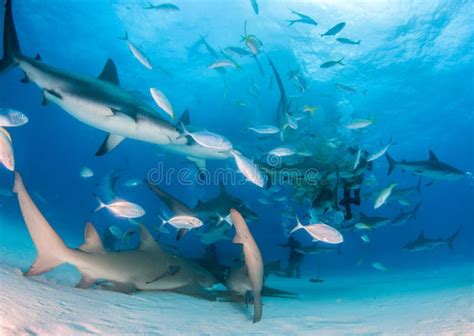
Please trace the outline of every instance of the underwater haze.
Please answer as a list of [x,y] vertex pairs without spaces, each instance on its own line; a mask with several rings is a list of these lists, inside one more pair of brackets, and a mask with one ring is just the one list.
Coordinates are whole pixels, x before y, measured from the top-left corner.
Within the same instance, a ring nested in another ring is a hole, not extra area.
[[2,52],[0,69],[0,333],[6,335],[136,335],[237,335],[242,334],[321,335],[467,335],[473,333],[474,201],[474,30],[472,1],[301,0],[297,1],[241,0],[178,0],[171,2],[119,0],[0,0]]

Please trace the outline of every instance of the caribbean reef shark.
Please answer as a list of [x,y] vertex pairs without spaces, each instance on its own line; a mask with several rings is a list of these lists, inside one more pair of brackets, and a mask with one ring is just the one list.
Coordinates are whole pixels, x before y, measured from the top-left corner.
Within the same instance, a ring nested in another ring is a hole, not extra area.
[[466,176],[466,173],[459,170],[443,162],[439,161],[435,154],[430,149],[429,154],[429,159],[424,161],[408,161],[404,160],[397,162],[387,153],[386,156],[389,166],[387,175],[390,175],[395,167],[399,167],[404,171],[412,172],[413,174],[433,179],[434,180],[456,180],[461,179]]
[[[38,86],[43,92],[43,105],[52,102],[83,123],[108,133],[106,138],[96,155],[101,156],[116,148],[124,139],[128,138],[154,144],[167,151],[185,156],[195,164],[201,172],[205,167],[205,159],[225,160],[233,156],[227,152],[218,152],[200,145],[180,136],[182,131],[164,119],[154,110],[131,92],[120,87],[118,73],[114,62],[110,58],[106,63],[100,75],[96,78],[71,73],[43,63],[39,54],[35,58],[27,57],[22,54],[12,12],[12,0],[6,0],[4,21],[3,42],[3,57],[0,61],[0,75],[17,66],[22,70],[25,76],[21,82],[27,83],[31,82]],[[189,117],[186,112],[181,120],[184,124]]]
[[215,297],[205,290],[216,283],[216,279],[207,271],[198,264],[162,250],[144,226],[140,224],[140,235],[141,243],[137,250],[114,252],[108,252],[104,249],[98,233],[91,223],[87,223],[85,230],[85,242],[77,249],[67,247],[48,222],[34,203],[24,185],[20,174],[16,171],[13,191],[17,194],[21,211],[31,237],[37,250],[37,257],[34,263],[24,275],[29,276],[40,275],[64,263],[72,264],[82,273],[82,278],[77,287],[82,288],[90,288],[99,280],[105,280],[113,286],[102,286],[102,288],[129,294],[137,290],[150,291],[171,291],[214,301]]
[[418,251],[429,250],[438,247],[444,246],[448,246],[453,251],[453,243],[461,230],[457,230],[456,232],[449,237],[445,239],[439,238],[441,239],[435,239],[425,238],[423,230],[420,234],[418,238],[414,241],[408,243],[401,249],[408,251]]

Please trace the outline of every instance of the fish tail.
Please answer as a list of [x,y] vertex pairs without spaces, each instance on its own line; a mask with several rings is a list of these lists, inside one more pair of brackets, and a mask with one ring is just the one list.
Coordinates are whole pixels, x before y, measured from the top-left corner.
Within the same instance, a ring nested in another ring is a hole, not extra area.
[[286,20],[289,22],[288,27],[293,25],[296,21],[297,20]]
[[448,245],[451,251],[452,250],[454,249],[453,244],[454,241],[459,234],[460,233],[460,229],[459,229],[450,237],[449,237],[448,241]]
[[360,45],[361,44],[361,40],[359,40],[355,42],[355,44]]
[[4,73],[17,65],[18,59],[21,55],[21,51],[19,42],[14,22],[12,11],[12,0],[7,0],[5,6],[6,9],[4,17],[3,42],[3,56],[0,62],[0,73]]
[[387,160],[389,166],[388,168],[387,175],[390,175],[395,167],[395,165],[398,163],[387,153],[386,152],[385,156]]
[[341,65],[345,65],[345,63],[343,63],[344,57],[341,58],[341,59],[336,62]]
[[295,227],[290,231],[290,234],[300,229],[304,229],[304,227],[299,220],[298,216],[296,216],[297,223]]
[[43,216],[30,196],[19,173],[15,172],[14,192],[18,195],[19,206],[26,225],[37,251],[37,256],[35,261],[24,276],[30,276],[42,274],[68,261],[67,257],[71,250],[68,248]]
[[102,202],[102,201],[95,193],[94,196],[98,202],[99,204],[99,206],[92,212],[95,213],[106,207],[106,204]]

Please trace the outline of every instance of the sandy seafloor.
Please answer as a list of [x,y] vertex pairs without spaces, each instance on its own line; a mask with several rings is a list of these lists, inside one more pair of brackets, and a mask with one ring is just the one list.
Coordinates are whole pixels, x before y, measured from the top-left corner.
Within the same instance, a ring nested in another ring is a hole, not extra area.
[[242,305],[225,302],[209,302],[172,293],[158,292],[144,292],[128,295],[95,289],[82,290],[74,288],[80,276],[71,266],[63,266],[45,275],[31,278],[22,277],[22,271],[29,267],[35,256],[35,250],[24,228],[14,229],[1,223],[0,230],[0,335],[86,335],[90,334],[113,335],[290,335],[474,335],[474,282],[473,265],[455,266],[445,265],[436,270],[421,269],[401,272],[397,271],[364,273],[326,274],[324,283],[310,283],[307,278],[291,280],[273,277],[266,282],[269,286],[299,293],[297,299],[264,298],[264,313],[262,321],[256,324],[251,323],[251,309],[247,312]]

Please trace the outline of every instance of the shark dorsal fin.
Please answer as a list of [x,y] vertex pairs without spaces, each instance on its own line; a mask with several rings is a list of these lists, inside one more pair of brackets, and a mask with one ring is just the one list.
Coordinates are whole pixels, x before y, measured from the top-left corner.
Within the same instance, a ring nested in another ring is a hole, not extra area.
[[159,246],[151,235],[147,228],[142,224],[140,224],[140,244],[139,249],[147,251],[148,250],[155,250],[159,249]]
[[103,252],[105,251],[100,238],[95,228],[91,222],[87,222],[84,233],[84,238],[85,242],[79,247],[79,249],[85,252]]
[[190,124],[190,116],[189,109],[186,109],[182,114],[177,124],[181,124],[181,123],[186,126]]
[[429,153],[429,160],[432,161],[439,161],[438,159],[432,150],[430,150]]
[[112,59],[108,59],[102,71],[98,77],[100,80],[109,82],[113,84],[120,85],[119,80],[117,69],[115,64],[113,60]]

